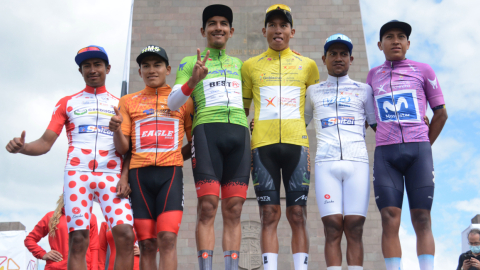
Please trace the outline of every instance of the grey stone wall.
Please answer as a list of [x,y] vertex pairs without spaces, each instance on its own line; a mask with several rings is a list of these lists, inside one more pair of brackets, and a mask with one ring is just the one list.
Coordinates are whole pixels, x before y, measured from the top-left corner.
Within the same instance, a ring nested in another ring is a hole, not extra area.
[[[207,42],[200,34],[202,10],[209,4],[221,3],[230,6],[234,13],[233,27],[235,31],[227,46],[227,54],[238,57],[243,61],[266,50],[268,45],[261,31],[263,26],[265,10],[271,5],[280,1],[262,0],[235,1],[229,0],[218,1],[196,0],[138,0],[134,3],[129,94],[143,89],[144,85],[138,74],[138,66],[135,61],[137,55],[146,45],[154,44],[166,48],[172,68],[172,73],[166,80],[172,87],[175,79],[175,73],[181,59],[186,56],[195,54],[197,48],[203,49]],[[353,54],[355,59],[349,73],[352,79],[365,82],[368,71],[368,64],[360,10],[359,0],[285,0],[281,2],[291,7],[296,31],[295,37],[291,41],[291,48],[315,60],[319,68],[321,81],[327,77],[327,71],[321,59],[325,40],[328,36],[340,32],[350,37],[354,45]],[[196,217],[196,206],[197,202],[190,162],[186,162],[184,167],[185,195],[185,209],[178,240],[179,269],[198,269],[194,234]],[[243,237],[240,263],[241,269],[263,269],[259,257],[258,235],[255,233],[259,224],[258,206],[251,186],[243,209],[242,216]],[[364,242],[365,256],[364,269],[374,270],[385,269],[381,249],[381,223],[380,216],[375,204],[372,185],[370,202],[367,219],[364,229]],[[318,211],[314,189],[314,181],[312,181],[308,202],[308,225],[310,240],[309,269],[326,269],[324,254],[324,236],[323,225]],[[294,269],[290,245],[291,230],[285,216],[285,200],[282,199],[282,217],[278,231],[280,248],[279,255],[279,269]],[[214,252],[214,269],[223,269],[223,252],[221,247],[222,217],[218,212],[215,223],[216,244]],[[374,134],[369,129],[366,140],[372,169],[375,142]],[[313,124],[308,130],[310,140],[312,165],[316,146]],[[346,244],[343,238],[342,247],[344,261],[342,269],[346,269],[345,252]],[[314,170],[310,177],[314,180]]]

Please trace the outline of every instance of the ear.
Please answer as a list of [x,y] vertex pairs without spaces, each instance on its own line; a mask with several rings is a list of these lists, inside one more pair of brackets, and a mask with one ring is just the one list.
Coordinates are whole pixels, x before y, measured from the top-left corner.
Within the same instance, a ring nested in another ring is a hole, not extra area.
[[203,28],[204,27],[200,28],[200,31],[203,37],[206,37],[205,29]]
[[354,60],[354,58],[352,55],[350,58],[350,64],[351,66]]
[[326,65],[326,57],[324,54],[322,57],[323,64]]
[[142,77],[141,71],[141,67],[139,67],[138,72],[140,77]]
[[290,38],[293,38],[295,33],[295,29],[292,29],[291,31]]
[[377,44],[378,47],[380,51],[384,51],[383,50],[382,42],[380,40]]
[[82,69],[80,66],[78,70],[83,76]]
[[264,37],[266,37],[266,28],[262,28],[262,32]]
[[171,71],[171,66],[167,66],[166,68],[167,70],[166,74],[167,76],[170,75]]
[[410,45],[410,40],[408,40],[407,45],[407,51],[409,49]]
[[233,34],[235,29],[233,27],[230,29],[230,33],[229,37],[231,38]]
[[106,74],[110,74],[109,73],[111,69],[111,65],[108,65],[106,68]]

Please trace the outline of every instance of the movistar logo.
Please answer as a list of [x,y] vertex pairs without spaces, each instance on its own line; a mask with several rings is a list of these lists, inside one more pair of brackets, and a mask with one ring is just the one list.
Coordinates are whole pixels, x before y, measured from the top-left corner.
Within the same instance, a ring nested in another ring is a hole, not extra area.
[[179,67],[180,68],[178,69],[183,71],[183,69],[187,62],[183,63],[181,63]]
[[224,75],[225,73],[231,75],[239,76],[240,75],[236,72],[232,72],[231,70],[214,70],[216,71],[211,71],[207,74],[219,74]]

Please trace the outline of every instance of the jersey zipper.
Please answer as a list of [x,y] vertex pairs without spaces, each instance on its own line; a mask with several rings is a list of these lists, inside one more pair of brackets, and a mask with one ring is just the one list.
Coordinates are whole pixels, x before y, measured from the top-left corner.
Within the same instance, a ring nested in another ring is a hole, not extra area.
[[403,130],[400,122],[398,113],[396,107],[395,99],[394,99],[392,83],[393,77],[393,61],[391,61],[391,71],[390,86],[392,102],[393,106],[395,110],[396,118],[397,116],[397,121],[399,125],[401,133],[402,141],[403,144],[404,142]]
[[338,111],[338,107],[339,97],[338,99],[339,85],[338,78],[337,76],[337,81],[336,96],[336,100],[335,105],[336,103],[336,122],[338,134],[338,137],[340,146],[341,160],[343,160],[343,153],[341,139],[339,127],[339,120]]
[[155,131],[156,139],[155,154],[155,166],[157,166],[157,162],[158,144],[158,125],[157,127],[158,121],[158,88],[155,89],[156,98],[155,115],[155,127],[156,133]]
[[282,104],[281,95],[282,82],[281,84],[282,78],[282,72],[281,65],[282,67],[281,60],[281,54],[279,51],[279,81],[280,85],[279,94],[279,130],[279,141],[281,144],[281,135],[282,137],[281,128],[281,123],[282,125],[281,118],[281,108]]
[[98,164],[96,160],[96,156],[97,150],[96,152],[97,147],[98,137],[98,119],[99,115],[98,110],[98,98],[96,92],[96,88],[94,88],[94,93],[96,101],[96,110],[97,114],[96,119],[96,135],[95,142],[94,153],[94,157],[93,172],[95,172],[96,166],[96,164]]
[[220,50],[219,53],[219,60],[221,68],[224,72],[225,80],[225,87],[227,98],[227,105],[228,113],[227,115],[228,123],[230,123],[230,115],[231,109],[229,107],[229,98],[227,84],[227,77],[226,72],[227,74],[226,68],[224,71],[223,67],[222,62],[220,58],[222,55]]

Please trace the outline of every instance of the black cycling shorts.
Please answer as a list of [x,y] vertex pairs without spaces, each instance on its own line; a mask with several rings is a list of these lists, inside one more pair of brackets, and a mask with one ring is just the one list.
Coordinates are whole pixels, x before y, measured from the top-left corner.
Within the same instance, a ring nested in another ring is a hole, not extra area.
[[431,209],[433,201],[435,181],[434,169],[430,142],[414,142],[380,146],[376,147],[374,158],[374,187],[376,202],[379,209],[392,206],[402,208],[404,189],[406,189],[409,202],[410,209]]
[[253,183],[259,205],[280,205],[280,185],[282,177],[286,193],[286,201],[287,207],[295,205],[305,206],[306,205],[310,181],[310,161],[309,148],[303,146],[288,144],[279,143],[260,147],[252,150],[252,175]]
[[207,123],[196,126],[193,131],[192,142],[192,162],[193,174],[198,198],[207,195],[220,196],[220,188],[221,186],[222,199],[233,197],[241,197],[245,199],[248,187],[251,154],[250,156],[250,136],[247,128],[236,124],[224,123]]
[[183,185],[183,178],[182,167],[174,166],[167,166],[163,167],[157,166],[150,166],[141,168],[131,169],[129,172],[129,182],[132,191],[130,195],[134,219],[134,225],[137,235],[139,241],[152,238],[156,238],[158,233],[164,231],[168,231],[177,234],[180,227],[183,211],[184,202]]

